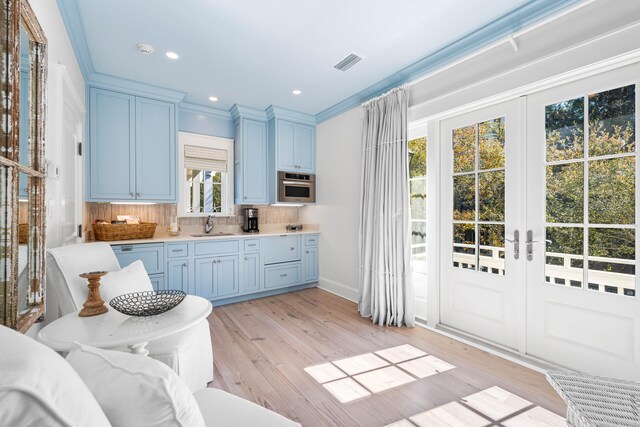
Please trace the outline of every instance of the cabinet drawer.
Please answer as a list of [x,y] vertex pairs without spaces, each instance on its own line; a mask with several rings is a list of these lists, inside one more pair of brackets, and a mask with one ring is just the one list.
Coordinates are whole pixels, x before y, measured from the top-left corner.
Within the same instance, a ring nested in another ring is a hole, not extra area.
[[146,270],[149,275],[161,273],[164,273],[164,244],[133,244],[131,245],[116,245],[112,247],[121,267],[124,267],[138,260],[142,261]]
[[217,241],[199,242],[195,243],[194,248],[195,256],[208,255],[213,255],[231,253],[235,253],[239,252],[239,240],[226,240],[222,241]]
[[260,249],[260,240],[258,239],[245,239],[244,242],[244,251],[247,252],[259,251]]
[[167,258],[187,257],[189,255],[188,250],[188,243],[172,243],[167,245]]
[[297,284],[301,282],[301,263],[289,263],[287,264],[270,266],[265,268],[265,288],[269,289],[293,285]]
[[315,234],[311,235],[305,235],[304,238],[305,242],[305,246],[317,246],[318,244],[318,240],[319,236]]
[[287,262],[300,260],[300,242],[299,235],[282,235],[280,236],[276,236],[264,238],[263,240],[265,259],[265,264],[270,264]]

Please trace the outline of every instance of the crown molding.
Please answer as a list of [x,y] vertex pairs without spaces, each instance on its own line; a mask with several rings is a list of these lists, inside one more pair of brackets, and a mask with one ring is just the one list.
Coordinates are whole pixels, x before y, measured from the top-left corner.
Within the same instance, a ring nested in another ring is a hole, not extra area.
[[300,112],[282,107],[271,105],[266,110],[266,116],[269,121],[275,118],[295,121],[296,122],[310,125],[315,126],[317,122],[316,121],[316,117],[313,115]]
[[231,112],[226,110],[215,108],[203,106],[186,102],[181,102],[178,107],[179,112],[183,112],[195,114],[202,115],[218,119],[228,120],[232,120],[232,116]]
[[87,43],[84,29],[76,0],[57,0],[57,4],[77,60],[85,80],[89,80],[95,71],[91,58],[90,51]]
[[94,72],[90,79],[86,82],[88,86],[117,91],[122,91],[129,94],[157,99],[176,103],[180,103],[186,95],[184,92],[177,91],[132,80]]
[[474,51],[501,39],[574,4],[581,2],[583,0],[532,0],[522,6],[429,55],[373,85],[347,98],[317,114],[316,119],[317,123],[321,123],[339,115],[358,106],[363,102],[373,97],[378,96],[399,85],[410,82],[451,62],[467,55]]
[[231,116],[236,124],[242,118],[248,118],[263,121],[267,121],[267,116],[265,111],[261,110],[251,107],[235,104],[230,110]]

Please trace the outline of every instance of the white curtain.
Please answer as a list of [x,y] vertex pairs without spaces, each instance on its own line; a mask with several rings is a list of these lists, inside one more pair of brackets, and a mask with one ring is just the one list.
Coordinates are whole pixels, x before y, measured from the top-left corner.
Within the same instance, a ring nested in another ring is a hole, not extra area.
[[360,289],[359,310],[362,317],[370,317],[374,323],[382,325],[415,326],[414,294],[411,276],[411,244],[407,126],[408,94],[405,87],[400,87],[363,105],[364,111],[362,146],[363,152],[359,235],[360,241]]

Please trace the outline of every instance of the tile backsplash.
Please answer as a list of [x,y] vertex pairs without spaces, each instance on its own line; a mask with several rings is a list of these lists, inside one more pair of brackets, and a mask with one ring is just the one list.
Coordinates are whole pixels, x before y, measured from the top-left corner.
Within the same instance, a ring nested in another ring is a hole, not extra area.
[[[158,224],[157,233],[165,229],[171,217],[177,215],[177,204],[164,204],[144,205],[140,204],[122,205],[106,203],[85,203],[85,235],[89,241],[94,239],[91,225],[96,219],[109,220],[116,220],[118,215],[138,215],[143,222],[154,222]],[[251,207],[258,208],[259,224],[294,224],[299,223],[299,207],[273,206],[264,206],[236,206],[235,211],[236,216],[230,217],[214,217],[214,224],[228,226],[239,225],[243,224],[243,209]],[[183,217],[178,219],[180,227],[204,227],[205,217]]]

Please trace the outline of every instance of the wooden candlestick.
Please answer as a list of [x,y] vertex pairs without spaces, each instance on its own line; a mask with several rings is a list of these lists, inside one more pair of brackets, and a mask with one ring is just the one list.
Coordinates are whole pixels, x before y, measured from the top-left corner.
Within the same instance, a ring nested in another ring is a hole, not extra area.
[[105,306],[104,301],[101,297],[99,289],[100,285],[100,278],[109,272],[104,271],[100,271],[96,272],[91,272],[80,274],[79,276],[88,280],[88,285],[89,291],[87,300],[83,305],[84,308],[79,312],[79,317],[88,317],[102,314],[108,311],[108,308]]

